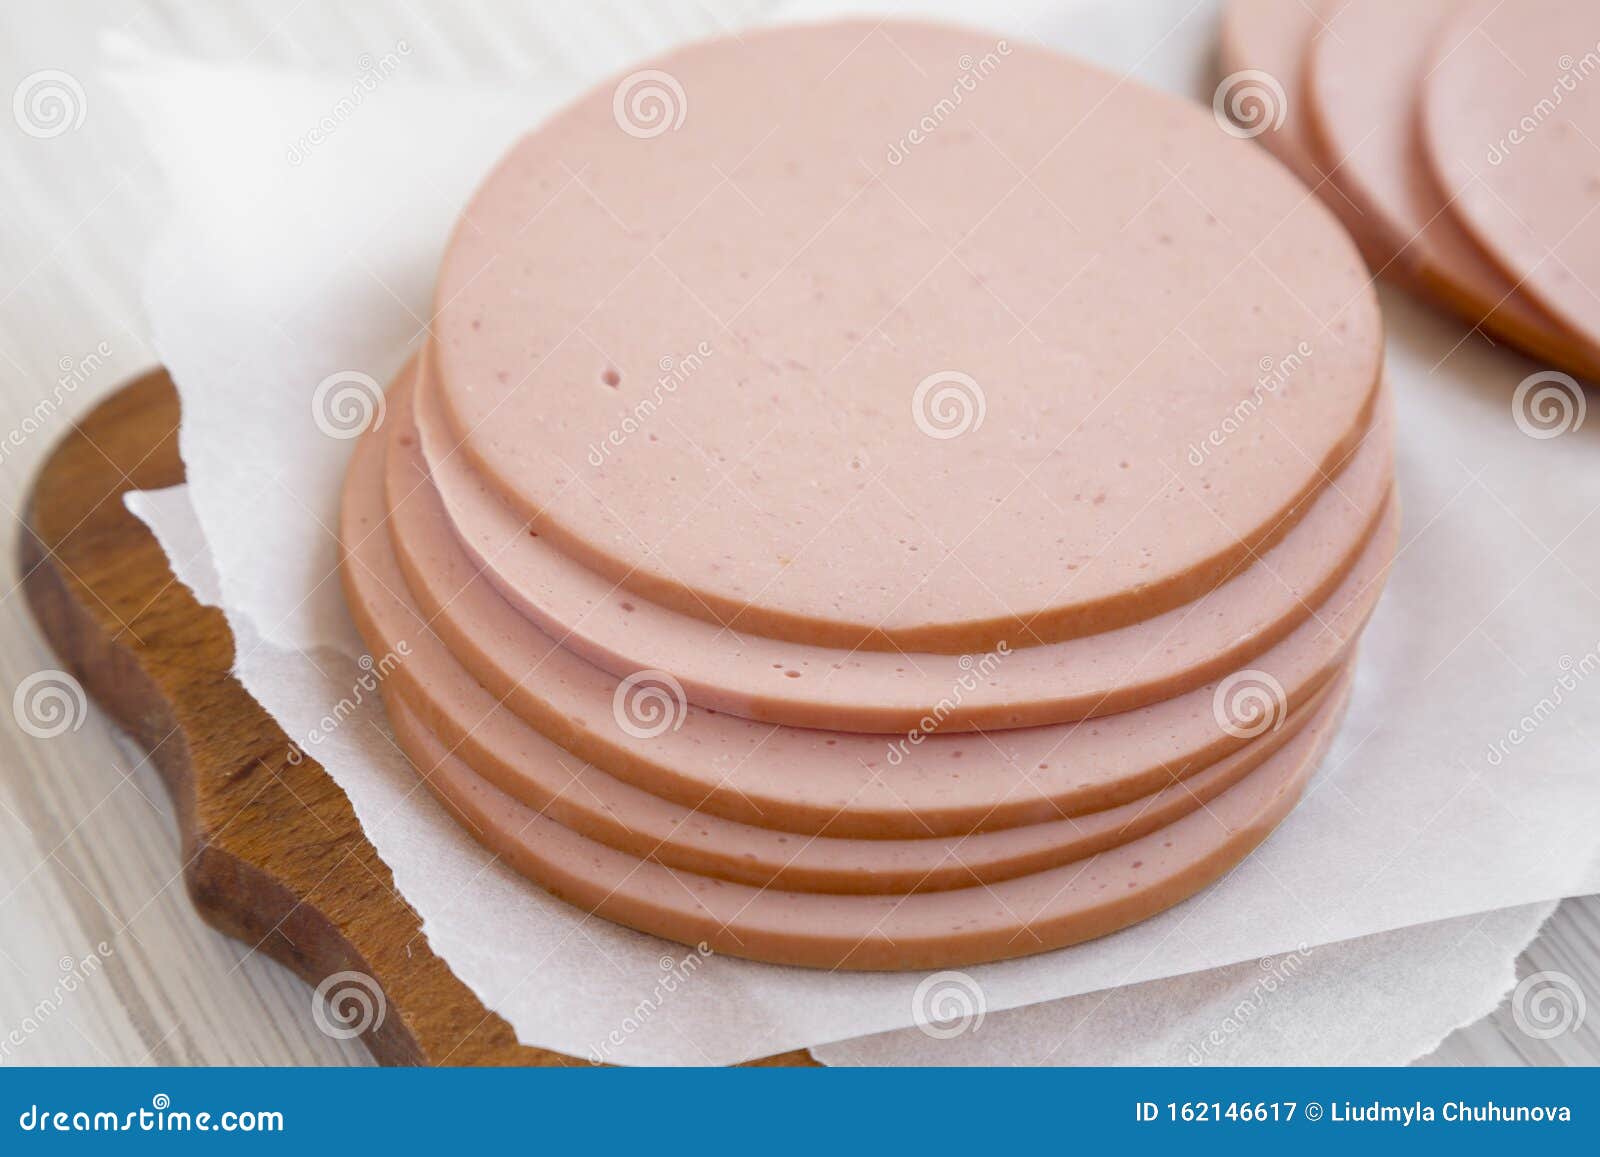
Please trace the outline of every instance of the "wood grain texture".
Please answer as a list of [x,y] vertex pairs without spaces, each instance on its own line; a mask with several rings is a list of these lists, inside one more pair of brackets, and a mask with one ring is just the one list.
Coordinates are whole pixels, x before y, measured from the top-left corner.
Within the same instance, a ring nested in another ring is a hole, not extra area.
[[[290,754],[299,751],[231,675],[233,641],[221,611],[200,605],[173,577],[159,544],[122,505],[125,490],[171,487],[184,479],[175,439],[179,406],[169,378],[157,371],[113,394],[82,420],[44,464],[27,505],[19,559],[28,603],[64,665],[94,699],[148,752],[168,785],[182,834],[182,872],[190,897],[207,923],[286,964],[312,986],[337,972],[356,971],[375,978],[386,997],[386,1012],[362,1038],[379,1062],[397,1064],[546,1065],[586,1063],[550,1051],[519,1045],[506,1022],[486,1008],[427,947],[417,916],[394,889],[389,871],[366,839],[344,794],[314,759]],[[805,1053],[779,1058],[779,1063],[810,1063]]]

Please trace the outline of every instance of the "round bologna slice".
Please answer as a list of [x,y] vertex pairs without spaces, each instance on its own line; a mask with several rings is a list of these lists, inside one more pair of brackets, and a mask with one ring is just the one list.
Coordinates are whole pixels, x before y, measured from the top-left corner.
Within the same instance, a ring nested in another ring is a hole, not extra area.
[[[1347,198],[1323,166],[1312,134],[1306,102],[1305,65],[1311,42],[1322,27],[1324,14],[1334,0],[1308,0],[1286,3],[1281,0],[1229,0],[1221,20],[1218,60],[1221,77],[1214,98],[1214,109],[1233,120],[1241,131],[1268,149],[1321,198],[1347,228],[1371,267],[1383,266],[1390,257],[1376,245],[1374,230],[1364,221],[1359,207]],[[1392,265],[1386,273],[1397,273]]]
[[1460,221],[1521,287],[1571,328],[1600,343],[1600,158],[1600,88],[1594,77],[1600,66],[1600,8],[1590,0],[1532,0],[1512,5],[1470,5],[1446,30],[1423,94],[1425,137],[1433,166],[1454,198],[1452,205]]
[[692,808],[750,824],[811,834],[873,838],[958,835],[1048,821],[1123,804],[1203,769],[1244,745],[1257,728],[1230,711],[1232,690],[1268,687],[1284,710],[1298,709],[1337,669],[1376,603],[1398,533],[1393,510],[1361,561],[1311,621],[1229,679],[1150,707],[1073,725],[1003,731],[979,736],[920,732],[896,737],[775,727],[692,706],[665,680],[617,681],[544,636],[476,574],[459,548],[406,563],[393,544],[420,537],[427,522],[445,518],[431,487],[414,486],[391,512],[384,486],[386,430],[365,436],[351,462],[341,520],[347,594],[357,597],[353,569],[368,567],[395,590],[406,590],[454,655],[491,694],[554,742],[625,782]]
[[1219,878],[1264,840],[1296,803],[1335,732],[1344,697],[1323,705],[1316,718],[1261,767],[1202,808],[1143,837],[1074,863],[979,887],[906,896],[833,895],[764,889],[667,868],[588,839],[499,791],[450,754],[395,695],[387,694],[393,728],[427,786],[463,819],[472,836],[526,877],[579,908],[647,933],[688,944],[704,943],[717,953],[782,964],[858,970],[934,969],[1029,955],[1104,935],[1169,908]]
[[[1133,625],[1085,639],[965,656],[848,652],[739,634],[657,606],[574,562],[498,500],[462,456],[449,453],[425,377],[412,389],[412,407],[397,395],[391,444],[415,423],[417,448],[400,447],[428,470],[462,548],[502,595],[547,634],[622,680],[646,668],[671,671],[690,701],[705,707],[781,725],[903,734],[937,713],[943,732],[1034,726],[1126,711],[1183,693],[1244,665],[1307,618],[1349,572],[1376,528],[1392,484],[1392,414],[1386,398],[1361,444],[1282,540],[1218,588],[1191,604]],[[1248,437],[1250,425],[1271,419],[1251,409],[1231,436]],[[1250,398],[1253,407],[1272,406],[1271,379]]]
[[374,654],[405,654],[388,678],[389,687],[448,749],[501,791],[585,836],[644,859],[708,876],[794,891],[891,894],[942,890],[992,882],[1068,863],[1148,833],[1201,806],[1254,769],[1294,735],[1329,691],[1325,688],[1276,727],[1209,767],[1181,780],[1176,772],[1161,790],[1115,808],[1049,822],[966,836],[913,839],[861,839],[813,837],[727,820],[642,791],[580,760],[530,727],[483,688],[436,637],[405,593],[404,583],[358,564],[345,571],[357,628]]
[[[953,653],[992,651],[1001,640],[1053,642],[1109,630],[1194,601],[1261,548],[1361,437],[1379,385],[1382,325],[1362,260],[1329,212],[1256,148],[1218,130],[1210,111],[1033,46],[951,28],[866,22],[763,30],[687,47],[576,102],[518,144],[473,198],[440,266],[432,357],[458,451],[568,556],[655,603],[745,632],[830,647]],[[1186,454],[1229,416],[1261,364],[1303,349],[1306,362],[1250,438],[1229,440],[1195,469]],[[650,94],[682,113],[642,140],[628,114]]]
[[1220,25],[1219,63],[1223,78],[1213,103],[1245,132],[1279,158],[1306,186],[1321,193],[1326,177],[1309,138],[1303,101],[1305,52],[1322,23],[1317,3],[1285,3],[1280,0],[1229,0]]
[[[1416,110],[1435,47],[1451,16],[1461,9],[1460,0],[1420,0],[1402,5],[1383,0],[1343,0],[1328,11],[1326,27],[1314,38],[1308,68],[1311,115],[1325,168],[1359,210],[1370,244],[1431,296],[1475,325],[1539,358],[1592,374],[1600,365],[1600,351],[1592,340],[1567,327],[1514,284],[1461,225],[1426,160]],[[1452,181],[1449,195],[1461,195],[1462,187]]]
[[914,894],[992,883],[1070,863],[1143,836],[1183,817],[1246,777],[1294,737],[1329,695],[1341,692],[1346,676],[1326,686],[1279,727],[1202,771],[1118,807],[1049,822],[957,837],[882,839],[806,836],[726,820],[642,792],[577,759],[501,708],[435,643],[425,656],[414,649],[392,691],[449,751],[500,791],[586,837],[653,862],[721,879],[791,891],[851,894]]

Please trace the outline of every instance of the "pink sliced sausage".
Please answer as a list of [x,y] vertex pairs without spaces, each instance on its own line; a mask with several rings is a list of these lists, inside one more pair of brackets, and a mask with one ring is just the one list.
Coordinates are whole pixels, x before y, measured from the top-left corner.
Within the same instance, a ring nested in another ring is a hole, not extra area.
[[[1600,7],[1591,0],[1522,0],[1512,5],[1470,5],[1452,21],[1441,40],[1423,93],[1424,133],[1431,162],[1442,183],[1454,193],[1453,208],[1460,222],[1523,290],[1591,343],[1600,342],[1600,170],[1600,83]],[[1600,380],[1592,362],[1578,370]]]
[[[1284,537],[1222,586],[1186,606],[1103,635],[979,656],[847,652],[738,634],[651,603],[570,560],[545,536],[537,536],[486,486],[462,455],[450,454],[425,379],[413,390],[412,407],[396,401],[396,436],[415,418],[420,452],[462,548],[503,596],[547,634],[621,680],[644,668],[669,670],[698,706],[790,726],[903,734],[937,712],[944,732],[1043,725],[1135,709],[1193,689],[1246,664],[1312,614],[1353,567],[1378,524],[1392,481],[1392,413],[1386,399],[1360,446]],[[1258,413],[1242,418],[1239,438],[1268,416]]]
[[[751,634],[830,647],[956,654],[1102,633],[1183,606],[1215,587],[1285,526],[1366,429],[1380,381],[1381,322],[1363,263],[1339,224],[1281,167],[1217,128],[1209,111],[1036,47],[951,28],[866,22],[761,30],[683,48],[569,106],[518,144],[472,199],[441,263],[432,355],[453,440],[483,478],[568,557],[656,604]],[[1270,402],[1271,419],[1192,466],[1187,452],[1225,421],[1267,361],[1304,348],[1304,366]],[[630,84],[649,85],[673,107],[661,132],[630,121]],[[964,59],[978,77],[968,93],[958,85]]]
[[[587,837],[642,858],[708,876],[788,890],[857,893],[906,893],[971,887],[1067,863],[1153,831],[1205,803],[1255,769],[1298,731],[1330,692],[1326,687],[1274,729],[1192,776],[1174,770],[1167,784],[1150,795],[1104,811],[969,836],[910,839],[846,839],[808,836],[728,820],[639,790],[578,759],[527,725],[472,678],[431,631],[406,595],[403,579],[357,561],[344,572],[355,620],[372,654],[405,654],[387,679],[393,695],[473,771],[515,799]],[[914,826],[917,818],[908,812],[904,824]],[[884,773],[892,788],[895,772]]]
[[449,654],[436,644],[410,657],[392,693],[476,774],[521,803],[595,841],[657,863],[721,879],[784,890],[852,894],[912,894],[992,883],[1069,863],[1145,835],[1202,806],[1252,772],[1295,736],[1329,695],[1343,695],[1348,675],[1325,687],[1279,727],[1201,771],[1118,807],[1048,822],[959,837],[880,839],[816,837],[736,823],[667,801],[633,788],[576,759],[506,712],[460,671],[439,674]]
[[[688,46],[597,88],[520,140],[473,197],[443,255],[427,343],[391,388],[389,420],[356,443],[340,504],[341,580],[358,632],[386,662],[380,690],[397,739],[425,783],[484,845],[529,880],[589,912],[647,933],[755,960],[825,969],[930,969],[1024,956],[1107,934],[1179,903],[1241,862],[1293,808],[1329,743],[1350,691],[1352,655],[1398,549],[1399,520],[1381,321],[1366,268],[1345,230],[1293,176],[1194,106],[1045,50],[954,27],[858,21],[765,29]],[[1310,40],[1307,18],[1236,0],[1225,55]],[[1495,266],[1429,223],[1416,268],[1469,298]],[[1322,180],[1299,135],[1272,144],[1295,170]],[[1491,326],[1529,324],[1526,301],[1494,301]]]
[[[1241,129],[1279,158],[1308,188],[1321,192],[1326,177],[1310,141],[1304,106],[1304,61],[1307,48],[1321,25],[1320,9],[1327,1],[1285,3],[1281,0],[1229,0],[1220,26],[1219,71],[1223,74],[1220,95],[1225,113],[1231,112]],[[1263,72],[1270,81],[1249,75]],[[1329,203],[1337,211],[1337,200]]]
[[461,817],[474,837],[524,876],[585,911],[667,939],[751,959],[806,967],[881,970],[945,968],[1033,954],[1104,935],[1173,906],[1223,875],[1266,838],[1297,801],[1334,733],[1344,703],[1343,692],[1320,708],[1317,717],[1262,766],[1206,805],[1146,835],[1077,862],[979,887],[904,896],[837,895],[758,888],[665,867],[592,841],[500,792],[446,750],[396,696],[388,694],[393,727],[429,788]]
[[[1213,684],[1150,707],[1075,725],[1020,729],[979,736],[928,734],[911,743],[907,738],[774,727],[677,702],[664,728],[625,728],[618,682],[545,637],[480,578],[448,533],[432,531],[445,517],[435,494],[399,460],[388,463],[394,492],[403,497],[391,513],[384,490],[386,428],[363,439],[351,464],[341,524],[347,593],[354,603],[361,593],[351,579],[356,567],[368,568],[393,590],[406,592],[461,664],[506,708],[576,756],[649,793],[735,821],[810,834],[872,838],[958,835],[1042,822],[1127,803],[1202,769],[1241,747],[1248,737],[1223,728]],[[1369,549],[1316,616],[1252,663],[1279,684],[1286,710],[1296,710],[1339,668],[1376,602],[1396,541],[1397,519],[1392,509]],[[406,561],[394,546],[426,539],[452,547]],[[390,413],[405,412],[398,398]]]
[[1441,33],[1462,6],[1461,0],[1419,0],[1401,5],[1385,0],[1342,0],[1329,11],[1327,28],[1314,39],[1308,67],[1311,117],[1326,167],[1339,187],[1361,211],[1361,228],[1371,235],[1373,245],[1432,297],[1476,325],[1540,358],[1592,373],[1600,366],[1600,347],[1540,306],[1496,265],[1446,204],[1450,197],[1472,196],[1459,182],[1440,185],[1427,161],[1418,123],[1419,101]]
[[1323,25],[1325,15],[1339,0],[1229,0],[1223,14],[1219,35],[1219,85],[1214,97],[1214,108],[1229,116],[1249,137],[1269,150],[1305,183],[1343,223],[1373,270],[1387,266],[1386,275],[1395,280],[1403,272],[1390,262],[1391,252],[1385,252],[1359,206],[1348,198],[1324,166],[1311,127],[1306,86],[1306,61],[1311,43]]

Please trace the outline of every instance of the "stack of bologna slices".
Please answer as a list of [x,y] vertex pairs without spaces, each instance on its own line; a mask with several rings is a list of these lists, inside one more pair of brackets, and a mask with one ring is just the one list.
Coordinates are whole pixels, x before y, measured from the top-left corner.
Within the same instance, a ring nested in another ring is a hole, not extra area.
[[669,939],[758,960],[831,969],[928,969],[1025,955],[1104,935],[1181,902],[1237,865],[1293,808],[1331,740],[1347,695],[1352,655],[1397,547],[1390,407],[1383,385],[1380,317],[1360,255],[1332,214],[1256,147],[1220,130],[1211,112],[1048,52],[946,27],[849,23],[758,32],[688,47],[580,100],[519,142],[468,204],[442,262],[430,339],[390,388],[384,420],[357,445],[342,501],[343,581],[371,653],[404,657],[382,684],[390,723],[418,772],[476,838],[535,883],[584,910]]
[[1218,107],[1228,109],[1344,219],[1372,267],[1552,368],[1600,380],[1600,133],[1600,8],[1591,0],[1407,0],[1230,1],[1223,27]]

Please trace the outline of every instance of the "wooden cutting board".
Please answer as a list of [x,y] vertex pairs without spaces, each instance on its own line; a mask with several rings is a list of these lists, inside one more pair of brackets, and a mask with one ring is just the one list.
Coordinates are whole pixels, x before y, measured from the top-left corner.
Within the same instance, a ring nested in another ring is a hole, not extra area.
[[[481,1002],[427,946],[417,914],[395,890],[390,872],[365,837],[344,794],[309,754],[291,763],[289,738],[231,675],[233,640],[221,611],[201,605],[173,575],[158,542],[123,506],[124,491],[172,486],[185,480],[177,445],[179,401],[167,373],[158,370],[118,390],[81,421],[46,460],[29,496],[18,553],[28,603],[59,658],[92,698],[146,749],[167,783],[183,835],[184,877],[192,902],[209,924],[284,963],[314,987],[341,971],[369,976],[382,991],[384,1013],[361,1036],[375,1058],[383,1064],[562,1065],[588,1062],[517,1043],[510,1026]],[[758,1063],[811,1064],[799,1050]]]

